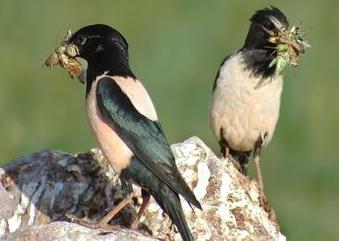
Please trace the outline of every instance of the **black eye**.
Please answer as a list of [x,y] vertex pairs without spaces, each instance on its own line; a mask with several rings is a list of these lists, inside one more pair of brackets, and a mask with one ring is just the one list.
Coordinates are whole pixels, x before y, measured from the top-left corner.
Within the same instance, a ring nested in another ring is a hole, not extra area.
[[79,45],[80,45],[82,46],[86,43],[87,39],[85,36],[81,35],[78,37],[78,41],[77,41]]

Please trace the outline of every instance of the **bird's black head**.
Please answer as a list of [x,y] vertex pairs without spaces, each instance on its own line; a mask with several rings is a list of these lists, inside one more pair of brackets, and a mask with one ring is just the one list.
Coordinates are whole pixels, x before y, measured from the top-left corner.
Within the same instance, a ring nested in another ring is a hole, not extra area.
[[269,33],[277,35],[282,29],[288,29],[289,25],[288,21],[286,17],[278,8],[272,6],[269,8],[265,8],[261,10],[256,11],[254,15],[250,19],[251,23],[250,28],[245,41],[244,47],[249,48],[260,48],[268,46],[272,44],[269,40],[272,36]]
[[93,81],[93,78],[108,71],[110,75],[129,76],[133,76],[129,66],[128,53],[128,43],[121,33],[109,26],[101,24],[97,24],[84,27],[75,32],[67,41],[66,44],[75,46],[77,50],[77,55],[74,57],[79,57],[85,59],[88,65],[87,70],[87,81]]
[[280,32],[288,29],[289,25],[288,21],[286,17],[278,8],[271,6],[270,8],[266,8],[256,11],[250,19],[251,23],[243,48],[243,50],[249,50],[251,51],[246,51],[245,62],[248,68],[257,75],[264,77],[269,77],[275,73],[276,65],[271,66],[270,64],[273,59],[277,57],[277,53],[276,49],[278,44],[272,41],[272,37],[278,36]]

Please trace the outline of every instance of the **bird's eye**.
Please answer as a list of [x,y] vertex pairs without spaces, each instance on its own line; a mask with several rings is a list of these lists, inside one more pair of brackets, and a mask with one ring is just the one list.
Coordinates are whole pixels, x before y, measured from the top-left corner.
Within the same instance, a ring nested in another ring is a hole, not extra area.
[[78,37],[78,44],[82,46],[86,43],[87,39],[86,37],[81,35],[81,36]]

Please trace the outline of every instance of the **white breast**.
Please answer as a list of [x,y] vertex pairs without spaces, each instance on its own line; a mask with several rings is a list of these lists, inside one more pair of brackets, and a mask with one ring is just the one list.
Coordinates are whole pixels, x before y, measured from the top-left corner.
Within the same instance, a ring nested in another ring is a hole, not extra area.
[[239,53],[230,57],[221,67],[219,77],[216,83],[216,88],[213,94],[210,109],[210,121],[215,135],[220,141],[220,129],[223,128],[223,132],[224,137],[232,149],[240,151],[248,151],[253,149],[254,145],[258,138],[266,133],[268,134],[268,141],[271,139],[279,116],[280,98],[282,90],[283,81],[282,76],[277,76],[267,79],[260,84],[261,79],[253,76],[250,72],[244,69],[242,55]]

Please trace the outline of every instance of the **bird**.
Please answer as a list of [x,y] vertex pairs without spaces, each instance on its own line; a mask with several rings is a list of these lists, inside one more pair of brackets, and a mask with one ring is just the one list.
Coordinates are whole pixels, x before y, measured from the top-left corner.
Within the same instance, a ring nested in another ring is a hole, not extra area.
[[[192,241],[193,237],[185,218],[179,197],[180,194],[189,204],[201,209],[203,208],[179,172],[174,157],[157,116],[156,110],[148,93],[142,83],[132,71],[129,62],[128,43],[124,36],[117,30],[105,24],[95,24],[81,28],[65,40],[62,49],[73,49],[72,58],[83,59],[86,63],[87,67],[83,69],[80,79],[86,86],[85,103],[88,122],[98,146],[114,168],[124,180],[129,180],[142,188],[144,201],[138,214],[139,219],[151,195],[170,218],[176,226],[184,241]],[[118,210],[114,210],[106,215],[104,223],[109,221]]]
[[[214,134],[219,143],[222,156],[229,158],[234,162],[241,173],[247,175],[248,164],[251,157],[255,161],[258,183],[262,199],[264,196],[263,192],[264,184],[260,166],[260,156],[263,148],[271,141],[279,116],[280,103],[283,84],[282,68],[287,64],[296,65],[298,58],[304,51],[304,44],[296,32],[294,36],[295,27],[288,33],[289,23],[283,12],[275,7],[271,6],[256,11],[250,19],[250,26],[243,47],[231,54],[225,57],[220,66],[214,81],[209,111],[209,120]],[[280,51],[281,46],[286,52]]]

